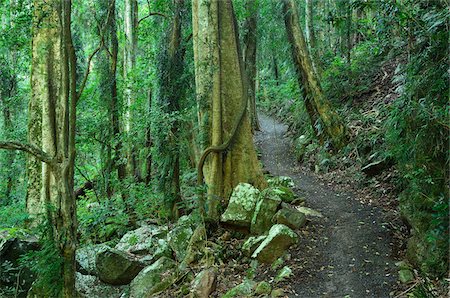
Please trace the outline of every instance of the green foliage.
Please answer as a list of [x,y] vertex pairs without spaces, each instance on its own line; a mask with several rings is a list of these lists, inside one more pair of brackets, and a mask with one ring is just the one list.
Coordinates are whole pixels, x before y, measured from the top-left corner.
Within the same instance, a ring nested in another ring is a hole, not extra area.
[[29,217],[28,213],[26,212],[24,204],[21,202],[14,202],[8,205],[0,207],[0,222],[2,228],[11,228],[24,227]]
[[39,297],[60,297],[63,285],[62,272],[63,260],[58,248],[53,239],[53,231],[49,221],[45,221],[38,226],[37,230],[41,236],[39,240],[41,247],[41,249],[37,251],[32,251],[22,256],[20,260],[21,266],[25,266],[31,270],[37,278],[33,284],[33,292]]

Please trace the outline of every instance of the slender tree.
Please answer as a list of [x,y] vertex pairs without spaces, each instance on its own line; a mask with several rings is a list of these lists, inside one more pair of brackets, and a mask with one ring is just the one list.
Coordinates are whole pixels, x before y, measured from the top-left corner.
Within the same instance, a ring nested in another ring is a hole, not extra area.
[[208,186],[208,195],[207,206],[208,216],[214,219],[219,219],[218,207],[222,199],[226,201],[236,185],[241,182],[247,182],[263,189],[266,185],[254,148],[249,117],[247,110],[248,96],[244,67],[242,59],[235,16],[231,0],[193,0],[192,6],[193,12],[193,33],[196,86],[199,109],[199,121],[204,139],[203,145],[205,149],[198,166],[198,182],[203,183],[203,167],[207,156],[211,155],[205,166],[205,179]]
[[257,68],[256,70],[257,40],[257,31],[258,9],[258,4],[256,0],[246,0],[246,9],[247,17],[244,24],[244,55],[243,53],[246,73],[248,81],[248,105],[250,121],[251,121],[252,130],[259,130],[260,128],[257,114],[256,103],[256,76]]
[[330,102],[325,96],[322,90],[319,79],[313,69],[311,58],[300,26],[296,4],[294,0],[283,0],[283,10],[286,29],[289,41],[291,45],[292,55],[298,76],[299,83],[302,87],[305,104],[308,113],[313,127],[315,126],[315,123],[318,117],[323,124],[326,135],[331,139],[334,146],[339,149],[343,147],[347,140],[346,128],[340,117],[333,109]]
[[139,168],[137,165],[137,159],[132,137],[133,133],[133,125],[134,115],[133,110],[136,97],[133,84],[133,72],[136,66],[137,44],[138,14],[138,5],[137,0],[125,0],[124,19],[124,31],[125,35],[124,56],[123,75],[125,83],[124,94],[124,98],[126,105],[124,131],[128,139],[126,143],[127,165],[127,175],[132,176],[139,177]]

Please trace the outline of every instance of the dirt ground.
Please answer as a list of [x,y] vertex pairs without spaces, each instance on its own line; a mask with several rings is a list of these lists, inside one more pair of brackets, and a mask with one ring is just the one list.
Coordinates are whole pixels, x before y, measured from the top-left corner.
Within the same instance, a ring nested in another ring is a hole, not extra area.
[[[294,272],[293,277],[284,285],[287,289],[286,294],[290,297],[388,297],[393,294],[397,279],[395,266],[397,251],[388,215],[381,208],[364,204],[358,199],[358,195],[348,191],[344,192],[333,187],[332,183],[326,184],[311,174],[306,172],[299,167],[291,151],[290,139],[285,136],[288,127],[264,115],[260,115],[261,132],[257,133],[255,139],[265,170],[275,176],[291,176],[295,182],[298,194],[306,199],[306,205],[321,212],[324,216],[309,222],[307,226],[300,231],[300,242],[297,247],[290,251],[291,259],[288,264]],[[263,276],[271,269],[262,267],[259,276]]]

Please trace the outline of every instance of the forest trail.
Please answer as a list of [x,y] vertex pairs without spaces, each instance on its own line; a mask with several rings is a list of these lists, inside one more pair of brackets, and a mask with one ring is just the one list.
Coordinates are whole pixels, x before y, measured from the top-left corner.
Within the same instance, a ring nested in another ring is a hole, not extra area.
[[396,281],[396,270],[393,252],[392,234],[387,223],[383,220],[384,215],[381,209],[371,206],[363,205],[350,193],[337,192],[311,175],[300,171],[294,156],[291,152],[291,144],[289,138],[284,136],[287,130],[286,126],[260,113],[259,117],[261,128],[255,138],[265,168],[273,175],[291,176],[296,184],[297,193],[306,198],[306,206],[310,207],[321,212],[325,216],[310,222],[305,230],[301,231],[300,242],[292,253],[294,275],[290,282],[293,297],[388,297]]

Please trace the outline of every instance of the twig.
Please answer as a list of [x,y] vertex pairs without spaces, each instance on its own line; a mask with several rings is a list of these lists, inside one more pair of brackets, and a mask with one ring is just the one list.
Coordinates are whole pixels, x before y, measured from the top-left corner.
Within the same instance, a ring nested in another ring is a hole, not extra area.
[[25,152],[32,155],[41,161],[46,163],[52,166],[55,162],[54,158],[53,158],[48,154],[35,145],[17,142],[15,141],[0,141],[0,149],[13,150],[17,150]]
[[419,282],[415,282],[413,285],[403,292],[394,297],[394,298],[398,298],[412,290],[418,283]]

